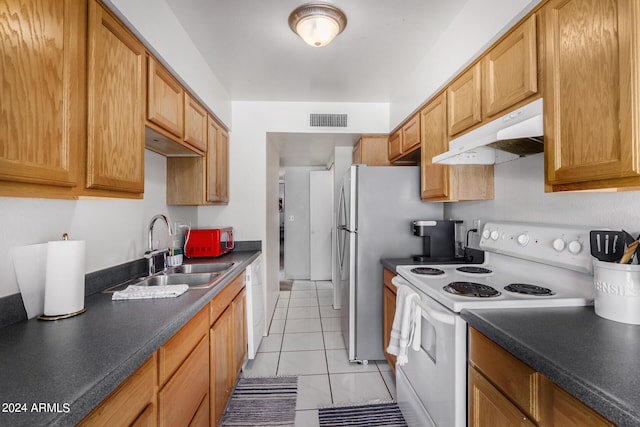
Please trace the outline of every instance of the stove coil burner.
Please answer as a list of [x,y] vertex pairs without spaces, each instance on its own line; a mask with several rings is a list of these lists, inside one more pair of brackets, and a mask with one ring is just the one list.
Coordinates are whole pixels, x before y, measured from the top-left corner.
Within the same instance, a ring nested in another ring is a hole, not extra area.
[[522,283],[514,283],[507,285],[504,289],[510,292],[529,295],[538,296],[550,296],[556,294],[551,290],[540,286]]
[[502,293],[493,288],[493,287],[472,282],[451,282],[442,289],[449,293],[467,297],[475,297],[486,298],[499,296]]
[[492,270],[486,268],[474,266],[462,266],[464,267],[460,267],[456,268],[456,270],[463,273],[476,274],[488,274],[492,273]]
[[420,275],[437,276],[445,274],[443,270],[435,268],[427,267],[417,267],[410,270],[412,271],[410,272]]

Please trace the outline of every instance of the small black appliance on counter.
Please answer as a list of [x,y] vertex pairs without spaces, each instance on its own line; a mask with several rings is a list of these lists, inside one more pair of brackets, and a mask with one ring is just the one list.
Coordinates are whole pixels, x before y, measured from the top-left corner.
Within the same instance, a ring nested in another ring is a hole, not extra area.
[[413,256],[414,261],[425,262],[445,262],[463,258],[463,221],[457,220],[417,220],[412,222],[412,230],[414,236],[418,236],[423,238],[423,254]]

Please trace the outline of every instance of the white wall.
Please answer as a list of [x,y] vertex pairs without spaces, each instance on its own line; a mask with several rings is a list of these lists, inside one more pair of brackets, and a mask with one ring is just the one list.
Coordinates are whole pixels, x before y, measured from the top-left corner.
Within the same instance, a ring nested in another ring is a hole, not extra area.
[[220,83],[168,5],[164,0],[103,0],[108,7],[127,25],[154,55],[178,77],[200,100],[206,104],[228,128],[231,124],[231,103],[230,96]]
[[485,219],[583,225],[618,229],[622,228],[636,236],[640,230],[639,214],[640,210],[640,192],[566,192],[544,193],[544,163],[543,154],[538,154],[495,166],[495,200],[489,201],[453,203],[445,206],[445,216],[464,220],[469,229],[473,219]]
[[424,57],[415,70],[407,70],[406,78],[399,82],[390,102],[390,123],[392,129],[397,126],[423,103],[430,98],[465,67],[476,58],[521,18],[542,0],[469,0],[463,8],[428,51],[415,53]]
[[[229,157],[230,161],[229,205],[198,207],[198,224],[220,225],[229,224],[235,226],[235,236],[237,240],[260,240],[265,254],[265,278],[267,301],[274,301],[273,307],[267,307],[267,316],[270,317],[278,292],[279,250],[273,243],[267,240],[268,230],[279,229],[277,194],[277,190],[269,191],[270,185],[278,186],[278,162],[270,158],[279,150],[267,143],[267,132],[318,133],[317,129],[309,127],[308,113],[333,113],[337,111],[349,115],[349,126],[341,131],[345,133],[387,133],[389,113],[388,104],[356,103],[259,102],[251,102],[237,101],[232,103],[233,131],[230,135]],[[268,151],[274,150],[271,156],[266,156]],[[271,194],[272,200],[267,198],[267,193]],[[334,129],[324,131],[334,133]],[[275,254],[270,253],[277,250]]]
[[[72,240],[86,240],[86,272],[91,272],[141,258],[147,247],[149,221],[156,213],[164,213],[173,222],[196,223],[196,210],[191,207],[167,207],[166,202],[166,159],[152,152],[145,150],[145,192],[143,200],[115,199],[84,199],[75,201],[26,198],[0,198],[0,271],[6,272],[0,277],[0,297],[15,294],[19,291],[10,253],[12,247],[48,242],[50,240],[59,240],[64,232],[68,233]],[[155,238],[162,241],[162,228],[158,223]]]

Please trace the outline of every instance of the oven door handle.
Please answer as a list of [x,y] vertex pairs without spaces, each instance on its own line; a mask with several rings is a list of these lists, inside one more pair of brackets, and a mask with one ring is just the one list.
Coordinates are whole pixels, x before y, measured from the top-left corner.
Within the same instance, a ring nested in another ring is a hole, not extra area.
[[[414,298],[413,301],[416,304],[421,308],[421,312],[422,316],[428,321],[432,323],[438,322],[450,325],[455,325],[455,316],[451,314],[437,311],[429,307],[422,302],[420,298]],[[392,277],[392,282],[396,287],[403,286],[408,286],[411,284],[403,278],[399,276]]]

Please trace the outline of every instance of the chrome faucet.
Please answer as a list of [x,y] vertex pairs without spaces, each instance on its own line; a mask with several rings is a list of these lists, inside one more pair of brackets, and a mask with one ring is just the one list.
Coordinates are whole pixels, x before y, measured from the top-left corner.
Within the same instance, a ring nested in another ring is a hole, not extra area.
[[149,225],[148,234],[148,250],[145,254],[145,258],[149,259],[149,276],[154,275],[157,271],[155,264],[155,256],[163,253],[163,266],[162,271],[166,270],[167,266],[167,256],[169,249],[167,248],[161,250],[153,248],[153,231],[155,223],[159,219],[163,220],[167,227],[169,236],[172,236],[172,231],[168,220],[166,216],[161,214],[156,214],[151,220]]

